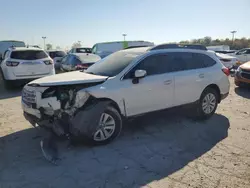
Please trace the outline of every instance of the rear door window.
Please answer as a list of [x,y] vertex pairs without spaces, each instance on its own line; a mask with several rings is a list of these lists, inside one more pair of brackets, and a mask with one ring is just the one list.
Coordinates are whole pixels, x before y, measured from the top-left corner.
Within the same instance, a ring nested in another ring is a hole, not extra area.
[[74,66],[81,64],[81,61],[77,58],[75,56],[71,56],[69,59],[69,64],[73,65]]
[[71,55],[66,55],[68,56],[63,57],[61,61],[61,64],[66,64],[70,56]]
[[33,60],[47,58],[48,56],[44,51],[40,50],[26,50],[24,51],[13,51],[11,54],[11,58],[15,59],[26,60]]
[[174,52],[172,53],[168,53],[169,57],[169,61],[171,61],[172,66],[172,70],[173,72],[178,71],[190,70],[203,68],[212,66],[216,64],[216,61],[204,54],[197,53],[183,52]]

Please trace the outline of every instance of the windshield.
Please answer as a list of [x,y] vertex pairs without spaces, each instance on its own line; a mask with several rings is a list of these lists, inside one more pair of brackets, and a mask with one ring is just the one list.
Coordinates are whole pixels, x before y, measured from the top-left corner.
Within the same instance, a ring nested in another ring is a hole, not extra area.
[[11,58],[15,59],[26,60],[33,60],[47,58],[48,56],[44,51],[38,50],[27,50],[25,51],[13,51],[11,54]]
[[84,72],[97,75],[108,76],[110,77],[115,76],[118,74],[132,62],[139,54],[128,52],[121,51],[112,54],[103,59],[102,59],[93,65]]

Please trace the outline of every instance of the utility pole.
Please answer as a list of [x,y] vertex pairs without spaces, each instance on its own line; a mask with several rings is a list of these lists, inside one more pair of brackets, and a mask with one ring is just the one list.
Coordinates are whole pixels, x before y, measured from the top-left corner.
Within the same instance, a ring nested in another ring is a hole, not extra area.
[[45,41],[47,37],[43,36],[42,38],[44,41],[44,50],[46,50],[45,47]]
[[232,34],[232,46],[234,43],[234,39],[235,33],[238,31],[230,31]]
[[124,38],[124,42],[125,42],[127,34],[122,34]]

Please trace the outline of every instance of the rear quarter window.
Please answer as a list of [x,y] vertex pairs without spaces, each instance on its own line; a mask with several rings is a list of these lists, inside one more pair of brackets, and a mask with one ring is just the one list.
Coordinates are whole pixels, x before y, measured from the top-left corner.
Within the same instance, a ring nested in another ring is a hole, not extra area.
[[195,53],[194,56],[195,61],[199,62],[199,63],[203,64],[203,67],[210,67],[216,64],[216,61],[207,55],[198,53]]
[[26,60],[33,60],[47,58],[48,56],[44,51],[40,50],[28,50],[26,51],[13,51],[11,54],[11,58],[15,59]]

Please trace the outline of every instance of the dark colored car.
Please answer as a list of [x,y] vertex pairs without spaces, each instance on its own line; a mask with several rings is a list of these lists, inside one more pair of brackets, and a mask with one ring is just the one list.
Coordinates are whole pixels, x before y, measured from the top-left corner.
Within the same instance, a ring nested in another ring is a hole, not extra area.
[[60,70],[60,62],[63,57],[67,55],[66,54],[64,51],[60,50],[51,50],[47,51],[47,52],[52,59],[53,59],[54,63],[55,70]]
[[73,54],[69,54],[62,58],[62,59],[60,62],[60,67],[61,71],[67,71],[82,70],[86,69],[101,59],[98,55],[85,53],[71,53]]
[[78,48],[73,48],[67,53],[92,53],[92,49],[90,48],[84,47],[80,47]]

